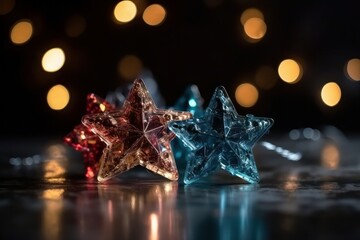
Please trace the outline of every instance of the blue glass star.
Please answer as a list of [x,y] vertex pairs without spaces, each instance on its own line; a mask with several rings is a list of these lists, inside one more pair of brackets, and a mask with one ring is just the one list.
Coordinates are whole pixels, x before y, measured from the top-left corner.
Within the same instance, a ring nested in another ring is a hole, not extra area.
[[186,120],[169,123],[169,127],[184,144],[190,151],[188,158],[184,179],[184,184],[189,184],[194,182],[214,171],[220,167],[231,174],[241,178],[250,183],[256,183],[260,181],[258,171],[256,166],[252,149],[255,144],[264,134],[268,132],[273,123],[273,119],[262,117],[256,117],[252,115],[241,116],[237,112],[224,87],[220,86],[215,91],[209,104],[203,116]]
[[[198,87],[194,84],[187,86],[183,94],[175,103],[172,109],[191,112],[194,117],[201,117],[204,113],[204,109],[203,104],[204,100],[201,95]],[[185,168],[185,163],[184,159],[189,152],[189,149],[183,145],[182,141],[179,138],[175,138],[171,143],[175,158],[177,161],[178,169]]]

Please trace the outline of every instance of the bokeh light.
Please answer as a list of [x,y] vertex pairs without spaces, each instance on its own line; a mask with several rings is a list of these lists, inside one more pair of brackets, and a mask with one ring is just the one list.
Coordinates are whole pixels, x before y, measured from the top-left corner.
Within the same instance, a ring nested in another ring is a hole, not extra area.
[[251,18],[249,18],[244,24],[244,31],[247,37],[248,37],[252,40],[257,40],[257,41],[261,39],[265,36],[267,29],[266,23],[265,23],[263,19],[255,17]]
[[255,8],[248,8],[241,14],[240,21],[242,25],[245,25],[246,21],[250,19],[251,18],[258,18],[264,20],[264,16],[262,12],[259,9]]
[[26,43],[31,37],[33,33],[33,27],[31,21],[27,19],[23,19],[21,20],[20,20],[13,25],[10,31],[10,38],[13,43],[18,45]]
[[335,144],[331,143],[327,143],[323,148],[321,152],[321,163],[323,167],[330,169],[336,169],[338,166],[340,162],[340,152],[338,148]]
[[329,82],[324,85],[321,90],[321,98],[324,103],[328,106],[332,107],[338,104],[341,98],[341,90],[338,84],[334,82]]
[[126,0],[122,1],[121,1],[115,6],[114,11],[114,15],[116,20],[120,23],[125,23],[129,22],[134,19],[137,13],[137,8],[135,4],[131,1]]
[[298,174],[296,173],[290,172],[286,178],[285,182],[284,182],[282,187],[285,191],[290,192],[295,192],[300,186],[299,179],[300,181]]
[[42,66],[45,71],[50,72],[55,72],[62,68],[65,62],[65,55],[64,51],[60,48],[53,48],[49,50],[43,55],[42,62]]
[[353,58],[348,61],[346,65],[346,73],[348,77],[352,80],[356,81],[360,81],[360,59],[356,58]]
[[292,59],[284,59],[279,65],[278,69],[278,73],[280,77],[284,82],[292,84],[296,83],[301,79],[302,75],[302,68],[300,64],[296,61]]
[[235,94],[235,98],[237,102],[239,105],[247,108],[251,107],[255,105],[258,99],[259,94],[258,91],[255,86],[249,83],[242,83],[244,84],[240,84],[236,89]]
[[13,10],[15,4],[15,0],[0,0],[0,15],[4,15],[7,14]]
[[154,4],[150,5],[144,10],[143,15],[143,19],[145,23],[151,26],[155,26],[161,24],[164,20],[166,16],[166,11],[164,7],[159,4]]
[[59,84],[54,86],[48,91],[47,96],[47,102],[50,108],[54,110],[61,110],[65,108],[68,104],[70,99],[70,95],[68,90],[67,89],[67,88],[62,85]]
[[118,68],[118,72],[122,78],[123,77],[125,80],[129,80],[131,81],[138,77],[139,76],[141,72],[143,67],[142,62],[139,58],[135,55],[130,54],[125,56],[119,61]]
[[[223,0],[203,0],[199,3],[187,5],[160,1],[120,0],[105,3],[87,4],[82,3],[72,4],[70,9],[67,4],[53,5],[61,15],[56,14],[48,3],[31,6],[18,0],[0,0],[0,15],[3,27],[3,79],[12,82],[12,87],[19,90],[26,99],[31,99],[33,91],[28,91],[29,86],[33,88],[45,84],[46,88],[42,92],[44,106],[38,103],[35,99],[31,100],[34,107],[39,107],[51,112],[44,100],[51,86],[61,83],[68,87],[65,81],[76,81],[75,91],[94,88],[106,95],[115,87],[121,87],[139,77],[147,77],[149,71],[152,78],[165,91],[157,94],[166,99],[166,105],[180,97],[179,86],[184,86],[187,81],[200,85],[208,95],[211,91],[211,86],[206,81],[222,81],[234,98],[234,104],[239,107],[253,107],[260,113],[270,108],[283,115],[289,112],[301,111],[304,115],[296,118],[297,127],[301,127],[302,121],[307,122],[306,115],[313,115],[316,123],[329,122],[345,130],[350,129],[345,120],[352,117],[352,109],[359,109],[360,56],[356,51],[354,42],[346,44],[347,36],[352,36],[353,32],[345,33],[345,28],[350,21],[344,21],[336,25],[317,26],[311,29],[302,24],[293,25],[292,17],[298,16],[283,8],[277,10],[266,5],[253,2],[241,3],[237,2],[229,3]],[[335,81],[341,89],[331,91],[322,86],[329,81]],[[240,95],[240,83],[249,83],[253,92],[244,90]],[[291,128],[293,121],[289,121],[288,125],[283,124],[274,126],[280,128]],[[176,86],[167,81],[168,76],[175,76]],[[71,109],[80,109],[76,105],[81,101],[71,101]],[[334,51],[329,51],[329,47],[338,46]],[[344,32],[337,29],[343,23]],[[22,79],[18,84],[12,79]],[[12,89],[5,98],[11,96]],[[69,95],[74,99],[72,90]],[[331,26],[332,30],[324,30]],[[311,20],[306,18],[304,23]]]
[[[64,193],[64,189],[60,188],[61,189],[50,189],[44,190],[42,197],[45,199],[50,200],[57,200],[62,199]],[[49,165],[50,165],[50,164],[46,164]],[[54,163],[50,163],[52,164]]]

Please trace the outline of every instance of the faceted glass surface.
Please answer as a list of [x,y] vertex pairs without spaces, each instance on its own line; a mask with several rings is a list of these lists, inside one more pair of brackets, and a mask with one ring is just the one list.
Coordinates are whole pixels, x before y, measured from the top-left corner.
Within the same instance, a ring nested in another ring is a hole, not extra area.
[[233,175],[237,176],[250,183],[256,183],[260,181],[258,172],[254,158],[252,149],[254,145],[262,136],[268,132],[273,123],[273,118],[257,117],[250,115],[242,116],[238,114],[225,89],[221,86],[216,89],[212,98],[203,116],[183,121],[170,123],[169,127],[184,144],[189,148],[190,152],[188,156],[184,179],[184,184],[190,184],[209,174],[219,168],[221,168]]
[[[204,100],[200,93],[198,86],[194,84],[188,86],[185,90],[183,94],[175,103],[171,108],[177,110],[188,111],[192,113],[193,117],[199,117],[203,115],[205,111],[203,106]],[[186,157],[189,153],[189,149],[184,145],[180,139],[176,137],[171,143],[178,168],[185,168],[186,164]]]
[[[84,163],[86,171],[85,176],[89,178],[93,178],[97,175],[99,167],[99,160],[106,145],[101,139],[83,124],[79,124],[70,132],[63,138],[64,142],[72,147],[76,150],[81,152],[83,156]],[[91,114],[108,111],[115,110],[115,106],[111,104],[95,94],[92,93],[87,95],[86,108],[86,113]]]
[[176,136],[168,128],[168,123],[188,119],[192,117],[191,112],[182,111],[158,109],[154,103],[153,100],[144,83],[141,79],[137,79],[130,90],[125,101],[120,109],[114,111],[95,114],[90,114],[83,116],[82,123],[90,129],[102,139],[107,145],[104,151],[103,159],[100,165],[99,173],[97,179],[101,182],[105,181],[138,165],[145,167],[153,172],[172,180],[178,180],[178,172],[171,147],[170,142]]

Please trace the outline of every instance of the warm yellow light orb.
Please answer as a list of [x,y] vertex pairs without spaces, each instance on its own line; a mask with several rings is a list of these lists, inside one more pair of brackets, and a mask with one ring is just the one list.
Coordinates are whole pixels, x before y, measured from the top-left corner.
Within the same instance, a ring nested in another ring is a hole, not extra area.
[[247,108],[251,107],[255,105],[258,99],[259,94],[258,91],[255,86],[249,83],[242,83],[244,84],[240,84],[236,89],[235,94],[235,98],[237,102],[240,106],[247,107]]
[[33,27],[31,21],[24,19],[26,20],[21,20],[14,24],[10,32],[10,38],[13,43],[17,45],[23,44],[27,42],[31,37],[33,33]]
[[126,0],[122,1],[121,1],[115,6],[114,11],[114,15],[116,20],[121,23],[125,23],[129,22],[135,18],[137,12],[137,8],[135,4],[131,1]]
[[48,91],[47,98],[47,102],[50,108],[54,110],[60,110],[65,108],[69,102],[70,98],[70,95],[67,89],[67,88],[62,85],[59,84],[54,86]]
[[321,90],[321,98],[324,103],[328,106],[332,107],[338,104],[341,98],[341,90],[338,84],[334,82],[329,82],[324,85]]
[[62,68],[65,62],[65,55],[64,51],[60,48],[53,48],[49,50],[43,55],[42,62],[42,66],[45,71],[50,72],[55,72]]
[[159,4],[152,4],[145,9],[143,15],[143,19],[145,23],[151,26],[155,26],[161,24],[164,20],[166,15],[166,11],[163,6],[162,6]]
[[287,60],[283,60],[279,65],[278,69],[278,73],[280,77],[284,82],[288,83],[293,84],[299,81],[302,75],[302,69],[300,64],[294,60],[292,59],[285,59]]

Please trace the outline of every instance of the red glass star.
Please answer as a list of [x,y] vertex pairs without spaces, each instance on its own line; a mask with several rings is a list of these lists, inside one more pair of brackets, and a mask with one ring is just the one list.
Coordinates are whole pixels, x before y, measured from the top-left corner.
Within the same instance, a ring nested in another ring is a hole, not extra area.
[[141,79],[135,80],[121,109],[115,111],[84,115],[81,122],[95,133],[105,142],[107,146],[104,152],[103,159],[100,163],[100,168],[97,178],[100,182],[105,181],[138,165],[142,166],[170,180],[178,180],[178,172],[172,151],[170,141],[175,137],[174,133],[169,130],[168,123],[172,121],[183,120],[193,117],[190,112],[158,109],[155,105],[151,96],[144,83]]
[[[98,172],[99,168],[99,161],[101,157],[103,150],[106,146],[104,142],[95,134],[83,124],[78,124],[80,125],[75,126],[73,130],[64,137],[64,142],[72,147],[76,150],[82,152],[85,168],[85,176],[88,178],[92,178],[96,176]],[[114,110],[115,110],[115,106],[98,96],[92,93],[87,95],[86,114],[92,114]]]

